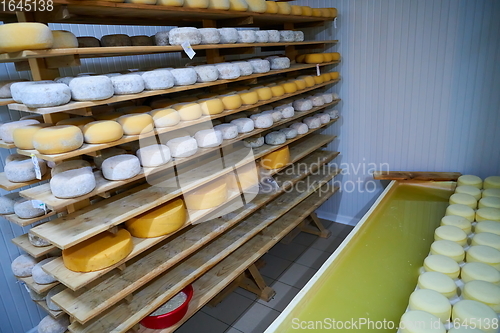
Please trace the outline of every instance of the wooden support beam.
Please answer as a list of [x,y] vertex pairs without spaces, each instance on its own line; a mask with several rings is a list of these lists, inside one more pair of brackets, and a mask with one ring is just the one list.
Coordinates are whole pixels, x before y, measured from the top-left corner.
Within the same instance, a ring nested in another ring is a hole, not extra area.
[[[219,53],[224,56],[231,55],[237,55],[250,54],[254,54],[255,52],[255,47],[243,47],[245,48],[227,49],[223,49],[219,50]],[[209,51],[211,50],[207,50],[207,52]]]
[[456,181],[462,174],[458,172],[425,172],[403,171],[375,171],[373,174],[373,178],[377,180],[407,180],[430,181]]
[[262,276],[255,265],[256,264],[252,264],[242,275],[243,277],[240,282],[240,287],[258,295],[260,299],[264,300],[267,302],[271,300],[276,294],[276,293],[272,288],[267,285]]
[[226,27],[245,26],[249,26],[253,24],[254,24],[254,20],[253,16],[249,16],[247,17],[243,17],[227,19],[218,20],[217,22],[219,27]]
[[325,228],[317,216],[315,212],[314,212],[309,215],[312,221],[312,225],[311,223],[306,223],[304,227],[303,227],[301,231],[319,236],[321,238],[329,238],[331,235],[331,231]]

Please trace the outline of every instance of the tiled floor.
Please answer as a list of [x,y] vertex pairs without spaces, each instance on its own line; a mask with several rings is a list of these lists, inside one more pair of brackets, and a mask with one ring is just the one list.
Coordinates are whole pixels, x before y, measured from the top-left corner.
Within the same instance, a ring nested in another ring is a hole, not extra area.
[[182,333],[204,332],[217,333],[262,333],[274,320],[315,273],[340,244],[353,227],[327,221],[323,221],[325,227],[332,231],[332,236],[326,240],[310,234],[301,233],[294,239],[292,243],[287,245],[279,243],[270,250],[263,258],[266,264],[260,271],[266,281],[276,292],[275,297],[268,302],[258,299],[256,295],[240,288],[227,297],[215,307],[205,306],[175,332]]

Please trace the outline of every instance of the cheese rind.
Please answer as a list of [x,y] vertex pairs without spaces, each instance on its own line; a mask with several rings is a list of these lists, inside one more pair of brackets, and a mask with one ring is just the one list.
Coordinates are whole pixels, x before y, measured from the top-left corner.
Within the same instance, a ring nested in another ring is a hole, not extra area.
[[80,101],[85,101],[102,100],[107,99],[113,96],[114,92],[113,84],[110,78],[102,75],[96,76],[78,77],[71,80],[69,84],[69,88],[71,89],[71,95],[73,100]]
[[132,178],[139,174],[141,171],[141,165],[139,160],[136,156],[128,154],[123,154],[110,157],[103,161],[101,168],[104,177],[109,180],[124,180]]
[[186,121],[193,120],[197,119],[201,117],[203,113],[203,111],[200,104],[196,103],[180,103],[182,104],[173,105],[172,107],[178,112],[181,119],[181,120]]
[[78,127],[70,125],[62,125],[60,126],[55,126],[41,129],[33,135],[33,145],[36,150],[43,154],[59,154],[75,150],[81,147],[84,141],[83,134],[81,130]]
[[153,118],[148,114],[130,114],[121,116],[117,120],[118,124],[123,128],[123,134],[128,135],[135,135],[144,134],[150,132],[154,129],[154,125]]
[[472,263],[467,263],[461,268],[461,272],[460,279],[465,283],[476,280],[485,281],[498,285],[500,284],[500,272],[493,267],[484,263],[476,262],[470,262]]
[[188,157],[193,155],[196,153],[198,148],[197,141],[193,138],[189,136],[183,136],[185,137],[180,137],[172,139],[167,141],[167,145],[170,149],[172,157]]
[[494,310],[488,306],[479,302],[471,300],[461,300],[454,305],[452,311],[452,321],[454,325],[460,325],[471,326],[481,330],[485,332],[492,333],[498,330],[487,323],[495,322],[498,318]]
[[454,279],[459,276],[460,268],[456,261],[448,257],[441,255],[430,255],[424,259],[424,267],[425,271],[430,272],[440,272]]
[[184,198],[186,206],[189,210],[200,210],[212,208],[216,207],[222,204],[227,200],[228,194],[228,190],[226,182],[222,179],[223,180],[217,180],[197,188],[193,191],[184,194]]
[[22,254],[15,259],[14,259],[12,263],[11,264],[11,268],[14,275],[18,277],[27,277],[32,275],[32,270],[37,263],[38,263],[36,259],[26,254]]
[[467,252],[466,257],[466,262],[479,262],[487,264],[493,267],[498,270],[500,270],[500,251],[488,246],[480,245],[476,245],[470,247]]
[[75,35],[72,33],[68,31],[60,30],[54,30],[52,31],[53,39],[53,43],[52,48],[54,49],[67,48],[77,48],[79,44],[77,39]]
[[286,142],[286,135],[283,133],[278,131],[274,131],[265,135],[265,143],[269,145],[280,145]]
[[470,221],[465,218],[461,216],[451,215],[449,215],[442,218],[441,221],[440,225],[445,226],[453,226],[457,227],[461,229],[468,235],[472,232],[472,226]]
[[120,139],[123,135],[123,131],[122,126],[118,123],[114,121],[108,120],[104,120],[102,121],[97,121],[91,122],[84,126],[82,131],[83,133],[85,142],[91,144],[98,144],[112,142]]
[[[26,50],[48,49],[52,47],[54,41],[52,33],[49,27],[41,23],[34,23],[30,22],[28,23],[22,22],[24,23],[12,23],[0,25],[0,52],[16,52]],[[22,36],[22,38],[18,37]]]
[[419,310],[427,312],[434,315],[440,319],[442,323],[446,323],[450,319],[451,315],[451,304],[447,298],[436,291],[428,289],[415,290],[410,296],[409,303],[409,310]]
[[428,289],[436,291],[448,298],[456,297],[457,293],[457,287],[453,279],[446,275],[442,273],[438,272],[425,272],[418,277],[418,287],[421,289]]
[[234,28],[220,28],[218,29],[220,36],[220,43],[225,44],[233,44],[237,42],[238,40],[238,31]]
[[226,95],[223,95],[219,96],[224,106],[225,110],[232,110],[237,109],[241,107],[243,102],[242,101],[241,97],[237,94],[230,94]]

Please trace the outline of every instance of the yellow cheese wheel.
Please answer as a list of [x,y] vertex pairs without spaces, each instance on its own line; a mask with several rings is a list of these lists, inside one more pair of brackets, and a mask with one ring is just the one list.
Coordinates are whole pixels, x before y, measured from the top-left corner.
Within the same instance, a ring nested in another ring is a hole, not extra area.
[[320,75],[323,77],[323,82],[327,82],[331,80],[331,76],[330,73],[324,73]]
[[275,86],[270,86],[270,87],[273,97],[279,97],[284,95],[285,93],[285,88],[280,85],[273,85]]
[[297,90],[297,85],[293,82],[284,82],[286,83],[282,83],[281,85],[285,91],[285,92],[289,94],[290,93],[295,93]]
[[443,255],[451,258],[457,262],[462,262],[465,257],[465,252],[463,247],[457,243],[453,241],[445,240],[439,240],[432,243],[430,253],[434,255]]
[[462,204],[471,207],[472,209],[476,209],[477,207],[477,200],[472,196],[468,194],[460,193],[455,193],[450,196],[450,197],[449,201],[450,205],[455,204]]
[[75,150],[81,147],[84,141],[82,131],[77,126],[69,125],[62,125],[60,126],[55,126],[41,129],[34,134],[33,139],[33,145],[36,150],[43,154],[59,154]]
[[185,204],[189,210],[199,210],[208,209],[219,206],[225,202],[228,196],[228,190],[227,185],[224,179],[220,180],[217,180],[202,186],[184,195]]
[[174,109],[170,108],[161,108],[163,109],[159,109],[153,110],[149,113],[152,117],[156,128],[168,127],[177,125],[180,121],[180,116],[178,112]]
[[319,64],[324,62],[324,55],[321,53],[315,53],[313,54],[306,54],[305,57],[305,63],[310,64]]
[[140,105],[142,106],[127,106],[118,108],[117,111],[126,114],[143,113],[150,112],[152,109],[152,107],[144,105]]
[[322,17],[322,13],[321,9],[317,8],[312,8],[312,16],[315,17]]
[[314,77],[312,76],[300,76],[297,78],[305,80],[306,86],[307,87],[313,87],[315,84]]
[[169,6],[174,6],[176,7],[183,6],[184,0],[157,0],[156,4],[158,5]]
[[444,274],[454,279],[459,276],[460,268],[456,261],[448,257],[441,255],[430,255],[424,259],[424,267],[425,271],[430,272],[439,272]]
[[305,60],[306,54],[300,54],[302,55],[297,55],[295,60],[296,60],[297,63],[303,63]]
[[441,221],[440,225],[444,226],[448,225],[457,227],[461,229],[468,235],[473,231],[471,231],[472,227],[471,223],[472,222],[461,216],[451,215],[449,215],[442,218]]
[[500,209],[488,207],[484,207],[486,208],[479,208],[476,212],[475,218],[477,222],[484,221],[500,221]]
[[[208,8],[210,9],[223,10],[228,10],[230,6],[229,0],[209,0],[209,4]],[[157,0],[153,0],[155,1]]]
[[337,52],[333,52],[332,54],[331,52],[332,58],[332,60],[335,61],[339,61],[341,57],[340,55],[341,54]]
[[259,182],[259,170],[258,166],[254,163],[250,163],[246,165],[237,169],[236,172],[236,177],[233,177],[233,179],[236,179],[236,185],[231,188],[233,190],[239,190],[240,186],[243,191],[253,187],[258,186]]
[[240,108],[242,105],[242,101],[241,97],[237,94],[227,94],[229,95],[224,95],[220,96],[220,98],[226,110],[232,110]]
[[123,113],[117,112],[113,112],[111,113],[107,113],[96,115],[93,117],[97,120],[111,120],[115,121],[120,117],[124,115]]
[[339,72],[330,72],[329,75],[330,73],[330,78],[331,80],[335,80],[339,79],[340,76]]
[[497,315],[491,307],[476,301],[470,300],[462,300],[454,304],[452,311],[452,320],[451,322],[453,326],[470,326],[479,331],[479,332],[494,333],[498,333],[497,326],[488,323],[496,323],[498,319]]
[[327,8],[320,8],[321,14],[322,12],[322,17],[330,17],[330,10]]
[[202,112],[205,115],[213,115],[218,114],[223,112],[225,108],[223,102],[218,98],[213,98],[211,99],[206,99],[198,100],[198,104],[201,106]]
[[62,120],[56,123],[56,125],[73,125],[78,127],[82,130],[84,126],[89,123],[94,121],[96,120],[92,117],[76,117],[74,118],[70,118]]
[[319,75],[321,76],[313,76],[314,81],[317,86],[317,84],[321,84],[325,81],[324,80],[323,76]]
[[13,141],[15,146],[20,149],[34,149],[33,142],[33,137],[36,132],[43,128],[53,126],[50,124],[40,123],[42,124],[34,124],[21,127],[14,129],[13,134]]
[[334,18],[337,17],[338,13],[337,9],[335,8],[328,8],[330,12],[330,17]]
[[451,314],[451,305],[449,300],[444,296],[438,292],[433,290],[427,289],[415,290],[410,296],[409,303],[409,310],[419,310],[427,312],[432,314],[439,318],[441,322],[445,323],[450,320]]
[[279,14],[290,15],[292,10],[291,5],[287,2],[277,2],[278,8],[278,12]]
[[480,221],[475,227],[475,233],[489,232],[495,234],[500,235],[500,222],[496,221]]
[[500,250],[500,235],[495,234],[486,232],[475,234],[471,241],[471,246],[478,245],[483,245],[492,247],[498,250]]
[[480,302],[487,305],[491,307],[495,312],[500,313],[500,287],[492,283],[485,281],[473,281],[466,283],[463,289],[463,298],[466,300],[472,300]]
[[230,0],[230,6],[229,10],[238,11],[247,11],[248,9],[248,5],[246,1],[247,0]]
[[266,1],[266,13],[274,14],[278,13],[278,3],[274,1]]
[[208,8],[209,5],[209,1],[207,0],[184,0],[184,7],[191,8]]
[[484,181],[484,189],[500,189],[500,176],[489,176],[491,177],[487,177]]
[[457,186],[465,186],[463,185],[478,187],[476,188],[480,189],[483,187],[483,182],[481,178],[477,176],[473,175],[461,175],[457,180]]
[[479,201],[478,208],[486,208],[488,207],[493,208],[500,209],[500,198],[496,197],[487,197],[483,198]]
[[488,246],[482,245],[476,245],[470,247],[467,252],[466,257],[466,263],[473,262],[478,262],[490,265],[491,266],[500,271],[500,251]]
[[472,222],[473,220],[474,222],[475,213],[473,209],[468,206],[460,204],[454,204],[448,206],[445,214],[446,216],[451,215],[461,216]]
[[498,285],[500,284],[500,272],[491,266],[483,263],[477,262],[470,262],[472,263],[467,263],[461,268],[460,279],[465,283],[476,280],[486,281]]
[[56,30],[52,31],[53,38],[53,42],[52,49],[69,48],[77,48],[78,46],[78,41],[75,35],[72,33],[68,31],[60,30]]
[[0,25],[0,53],[7,52],[16,52],[26,50],[48,49],[52,47],[53,43],[53,36],[49,27],[41,23],[10,23]]
[[261,166],[265,169],[271,170],[281,168],[287,165],[290,161],[290,154],[288,146],[286,146],[266,155],[261,158]]
[[112,142],[121,139],[124,133],[122,127],[118,122],[109,120],[105,120],[101,121],[96,121],[86,124],[82,130],[85,142],[91,144],[98,144]]
[[265,0],[246,0],[246,1],[248,5],[248,11],[256,12],[260,13],[264,13],[266,9],[266,7]]
[[291,5],[291,15],[295,15],[299,16],[302,15],[303,11],[302,10],[302,6],[296,5]]
[[454,281],[448,276],[442,273],[436,272],[425,272],[418,277],[418,287],[421,289],[429,289],[434,290],[438,292],[447,298],[451,298],[457,295],[457,287]]
[[273,94],[271,88],[267,87],[258,87],[260,88],[255,88],[251,90],[257,92],[259,100],[262,101],[271,99],[273,96]]
[[150,103],[151,108],[154,109],[165,108],[170,106],[176,104],[176,102],[170,99],[165,98],[161,99],[155,100]]
[[464,247],[467,243],[467,234],[461,229],[457,227],[447,225],[449,226],[441,226],[436,229],[434,234],[434,238],[436,241],[443,240],[447,240],[455,242]]
[[183,226],[186,221],[186,211],[184,203],[182,199],[175,199],[130,220],[125,223],[126,229],[130,232],[132,236],[142,238],[148,238],[159,237],[174,232]]
[[202,116],[203,112],[202,108],[201,107],[198,103],[183,103],[179,104],[176,104],[172,106],[174,109],[178,111],[180,116],[181,120],[186,121],[198,119]]
[[306,88],[307,86],[306,81],[302,79],[296,79],[292,81],[297,86],[297,90],[302,90]]
[[323,53],[324,62],[331,62],[333,61],[333,57],[332,53]]
[[302,10],[302,15],[305,16],[312,16],[312,12],[313,12],[311,7],[307,6],[301,6]]
[[257,92],[253,91],[244,91],[239,94],[239,95],[242,101],[242,104],[247,105],[249,105],[257,103],[259,100],[259,98]]
[[127,114],[129,115],[124,115],[118,118],[117,122],[122,126],[124,135],[135,135],[144,134],[150,132],[154,129],[154,123],[152,117],[148,114]]
[[106,231],[80,243],[70,248],[63,250],[62,254],[64,266],[72,271],[81,272],[88,272],[97,271],[111,266],[116,264],[128,256],[133,249],[133,245],[130,233],[126,229],[121,229],[116,234]]

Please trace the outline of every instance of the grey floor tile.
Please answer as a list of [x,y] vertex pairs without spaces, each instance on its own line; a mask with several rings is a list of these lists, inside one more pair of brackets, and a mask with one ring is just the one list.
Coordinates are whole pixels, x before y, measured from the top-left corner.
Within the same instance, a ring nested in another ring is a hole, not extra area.
[[332,231],[332,237],[336,237],[344,230],[347,225],[334,222],[327,228]]
[[293,243],[303,245],[307,247],[309,247],[318,237],[318,236],[304,232],[300,232],[293,240]]
[[319,269],[323,263],[327,260],[331,253],[322,251],[314,248],[308,248],[305,252],[301,254],[297,260],[295,262],[314,269]]
[[307,247],[299,244],[295,244],[293,243],[287,244],[277,243],[269,252],[270,254],[286,260],[293,261],[295,261],[307,248]]
[[276,280],[286,284],[300,289],[304,287],[311,277],[315,274],[317,270],[297,263],[294,263]]
[[230,327],[229,329],[224,332],[225,333],[243,333],[243,332],[233,327]]
[[321,219],[320,220],[325,228],[327,229],[334,223],[336,222],[334,222],[329,220]]
[[280,313],[277,311],[259,303],[254,303],[245,313],[232,324],[233,327],[245,333],[260,333],[264,332],[267,327],[277,318]]
[[324,252],[330,253],[333,253],[340,244],[342,243],[343,239],[336,237],[332,234],[329,238],[318,238],[310,247]]
[[259,270],[262,275],[275,279],[279,277],[292,263],[292,261],[286,260],[275,256],[268,253],[262,257],[266,264],[266,265]]
[[207,306],[203,307],[201,311],[229,325],[237,319],[254,301],[241,295],[233,292],[227,296],[224,300],[215,307]]
[[235,290],[235,294],[236,293],[245,297],[251,300],[255,300],[258,298],[257,295],[240,287],[239,287]]
[[276,281],[270,286],[275,290],[276,294],[269,302],[262,300],[258,300],[258,304],[259,303],[272,308],[280,312],[282,312],[285,308],[300,290],[300,289],[288,285],[278,281]]
[[184,333],[203,332],[207,332],[208,327],[210,333],[222,333],[226,331],[230,326],[205,313],[200,311],[199,311],[180,327],[176,331],[176,333]]
[[342,239],[346,237],[347,237],[348,234],[352,231],[354,227],[352,226],[345,226],[340,232],[338,236],[336,237],[341,238],[342,238]]

